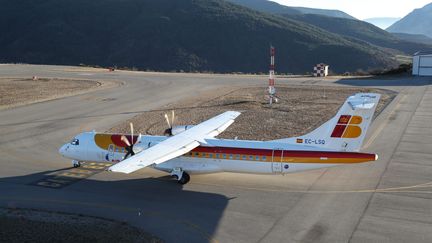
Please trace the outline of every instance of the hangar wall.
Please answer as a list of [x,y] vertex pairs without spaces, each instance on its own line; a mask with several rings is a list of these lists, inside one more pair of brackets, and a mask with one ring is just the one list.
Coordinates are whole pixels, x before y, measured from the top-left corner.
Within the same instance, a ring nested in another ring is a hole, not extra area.
[[413,58],[413,68],[412,73],[413,75],[422,76],[432,76],[432,54],[428,54],[430,55],[414,55]]

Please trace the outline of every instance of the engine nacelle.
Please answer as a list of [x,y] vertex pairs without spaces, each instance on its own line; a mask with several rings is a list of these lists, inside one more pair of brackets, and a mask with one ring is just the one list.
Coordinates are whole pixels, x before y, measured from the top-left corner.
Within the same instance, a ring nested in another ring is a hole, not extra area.
[[195,126],[196,125],[184,125],[180,126],[174,126],[171,131],[171,133],[173,136],[185,131]]
[[142,143],[142,142],[137,143],[133,146],[133,150],[135,154],[136,154],[143,151],[144,150],[145,150],[159,143],[164,140],[159,141],[155,140],[156,141],[150,141]]

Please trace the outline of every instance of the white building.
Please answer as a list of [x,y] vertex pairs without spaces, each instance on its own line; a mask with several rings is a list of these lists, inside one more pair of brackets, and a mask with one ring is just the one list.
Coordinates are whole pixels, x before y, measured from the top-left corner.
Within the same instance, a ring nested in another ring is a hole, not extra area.
[[412,73],[413,75],[422,76],[432,76],[432,54],[428,54],[416,53],[413,57],[413,64]]

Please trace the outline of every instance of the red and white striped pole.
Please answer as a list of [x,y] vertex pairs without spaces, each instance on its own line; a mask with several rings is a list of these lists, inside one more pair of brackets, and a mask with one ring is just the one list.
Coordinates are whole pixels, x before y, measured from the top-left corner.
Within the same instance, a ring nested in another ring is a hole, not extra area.
[[269,80],[269,85],[268,89],[269,93],[269,104],[272,105],[273,101],[277,102],[277,100],[275,96],[276,92],[276,90],[274,86],[275,84],[274,75],[274,71],[275,65],[274,67],[275,48],[272,46],[270,46],[270,61]]

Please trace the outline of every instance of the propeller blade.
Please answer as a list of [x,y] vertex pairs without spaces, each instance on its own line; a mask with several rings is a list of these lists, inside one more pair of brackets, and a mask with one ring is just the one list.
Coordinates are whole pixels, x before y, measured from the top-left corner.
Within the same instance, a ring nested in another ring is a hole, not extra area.
[[169,128],[172,128],[167,114],[165,113],[164,117],[165,117],[167,123]]
[[174,110],[172,110],[172,114],[171,127],[174,127],[174,124],[175,114]]
[[131,135],[131,142],[132,146],[134,143],[133,139],[134,141],[134,133],[133,124],[131,121],[130,125]]
[[129,141],[126,136],[122,135],[121,137],[121,141],[123,141],[127,146],[131,146],[130,142]]

